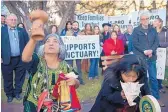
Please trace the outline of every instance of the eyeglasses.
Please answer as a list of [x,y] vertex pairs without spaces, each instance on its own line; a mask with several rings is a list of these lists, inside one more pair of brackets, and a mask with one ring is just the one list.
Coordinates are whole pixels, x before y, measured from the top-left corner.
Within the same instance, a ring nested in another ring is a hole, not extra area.
[[17,19],[8,19],[11,21],[17,21]]
[[141,20],[143,21],[148,20],[150,19],[148,18],[142,18]]

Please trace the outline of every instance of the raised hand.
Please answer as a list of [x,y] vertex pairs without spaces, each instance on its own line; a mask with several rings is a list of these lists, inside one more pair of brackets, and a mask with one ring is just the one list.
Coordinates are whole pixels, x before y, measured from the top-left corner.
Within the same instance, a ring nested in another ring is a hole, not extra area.
[[30,14],[30,19],[32,23],[31,32],[31,38],[37,41],[37,40],[40,41],[38,40],[43,40],[45,36],[44,31],[44,25],[47,21],[48,19],[48,15],[45,11],[41,10],[34,10],[36,11],[32,11]]

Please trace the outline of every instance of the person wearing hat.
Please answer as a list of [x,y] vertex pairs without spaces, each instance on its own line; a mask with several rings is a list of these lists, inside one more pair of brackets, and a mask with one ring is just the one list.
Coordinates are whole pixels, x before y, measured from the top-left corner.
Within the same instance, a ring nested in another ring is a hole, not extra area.
[[110,38],[109,26],[110,28],[111,26],[112,25],[108,23],[104,23],[103,25],[102,23],[103,30],[104,30],[102,34],[103,35],[103,39],[102,42],[104,43],[106,39]]
[[[110,30],[109,32],[109,27],[111,27],[111,24],[107,23],[103,23],[102,26],[103,27],[102,38],[100,40],[100,45],[102,48],[105,41],[106,40],[111,37]],[[100,58],[99,63],[99,67],[103,68],[102,67],[102,61]],[[104,56],[104,52],[102,49],[101,56]]]
[[[24,98],[24,112],[37,112],[38,100],[41,94],[46,91],[49,93],[48,98],[54,102],[57,102],[57,99],[53,98],[52,94],[53,92],[53,87],[54,87],[60,73],[62,73],[66,74],[74,70],[64,61],[66,52],[66,50],[62,40],[61,39],[57,34],[49,34],[44,40],[44,45],[43,45],[40,47],[38,55],[34,53],[33,55],[33,52],[35,48],[37,41],[35,38],[30,38],[30,39],[23,52],[22,56],[22,60],[25,62],[31,62],[33,61],[38,63],[37,65],[36,63],[37,71],[36,70],[35,74],[32,74],[28,82],[28,84],[26,94]],[[66,80],[66,81],[68,85],[72,85],[76,88],[78,88],[79,84],[79,80],[75,78],[69,77],[71,78],[67,77],[70,79]],[[40,112],[42,111],[43,112],[46,108],[47,107],[43,107]]]

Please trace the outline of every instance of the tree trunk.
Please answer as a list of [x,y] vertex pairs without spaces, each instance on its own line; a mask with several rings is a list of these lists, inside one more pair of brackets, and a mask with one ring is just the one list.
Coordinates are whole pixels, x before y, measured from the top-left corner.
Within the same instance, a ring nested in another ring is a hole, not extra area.
[[[24,9],[21,7],[21,10],[25,12],[24,13],[23,15],[21,12],[17,7],[17,2],[15,1],[4,1],[4,3],[10,12],[15,14],[16,15],[18,19],[18,23],[22,22],[22,24],[24,20],[25,24],[26,22],[25,26],[27,31],[30,29],[31,25],[30,19],[28,17],[29,13],[26,7],[24,7]],[[20,3],[18,4],[21,6],[22,6],[24,5]],[[23,21],[22,21],[21,17],[22,19],[23,17]]]
[[20,15],[21,15],[17,9],[15,8],[16,4],[15,6],[16,3],[14,1],[11,3],[7,1],[4,1],[5,6],[8,8],[9,12],[15,14],[16,15],[18,19],[18,23],[21,23],[22,21]]
[[135,0],[133,2],[135,10],[136,12],[137,10],[137,8]]
[[69,2],[68,7],[65,12],[65,13],[62,18],[61,22],[58,28],[59,35],[60,33],[62,28],[63,30],[64,25],[65,27],[66,22],[69,18],[71,15],[72,12],[73,14],[73,10],[74,11],[72,7],[74,7],[74,5],[76,5],[75,1],[71,2],[73,1]]

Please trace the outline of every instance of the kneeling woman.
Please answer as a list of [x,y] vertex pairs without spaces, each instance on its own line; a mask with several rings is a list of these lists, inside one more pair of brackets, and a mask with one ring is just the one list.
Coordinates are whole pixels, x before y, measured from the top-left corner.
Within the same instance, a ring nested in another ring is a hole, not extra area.
[[91,112],[128,112],[128,110],[126,109],[132,109],[129,112],[138,112],[138,105],[133,107],[129,107],[128,104],[126,97],[124,94],[120,81],[125,83],[130,82],[138,82],[141,84],[143,83],[144,85],[140,88],[141,94],[140,92],[140,97],[136,97],[135,102],[138,104],[139,101],[141,96],[147,95],[151,93],[150,92],[148,86],[147,87],[145,82],[146,78],[146,73],[144,68],[143,67],[143,61],[142,61],[134,55],[126,55],[118,62],[113,64],[106,69],[104,73],[105,78],[101,89],[96,99],[96,101],[95,103],[90,111]]
[[[27,92],[24,98],[24,112],[37,112],[38,101],[40,96],[43,92],[47,90],[48,92],[48,99],[53,100],[51,101],[56,102],[57,99],[52,96],[54,87],[58,78],[58,75],[61,73],[67,74],[67,73],[72,71],[72,68],[68,66],[64,60],[66,51],[62,41],[58,35],[54,34],[50,34],[45,38],[43,47],[42,47],[40,55],[33,54],[34,49],[37,42],[36,39],[32,38],[31,37],[23,52],[22,56],[22,60],[25,62],[30,62],[35,63],[31,66],[37,66],[37,70],[35,74],[31,76],[32,80],[31,78],[28,83],[29,83],[28,87]],[[68,85],[72,85],[76,87],[76,89],[79,85],[79,81],[76,79],[71,77],[67,80],[66,81]],[[47,107],[42,106],[42,109],[39,111],[42,112],[47,109],[45,108]],[[69,111],[72,112],[77,112],[75,111]],[[45,100],[41,102],[45,102]],[[38,64],[34,64],[36,63],[38,63]]]

